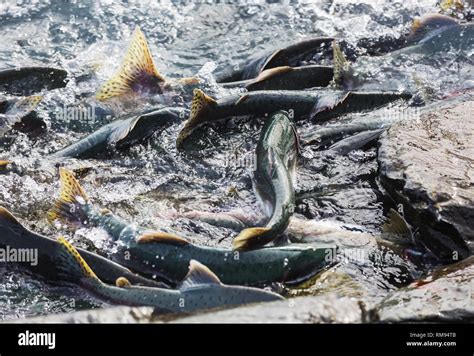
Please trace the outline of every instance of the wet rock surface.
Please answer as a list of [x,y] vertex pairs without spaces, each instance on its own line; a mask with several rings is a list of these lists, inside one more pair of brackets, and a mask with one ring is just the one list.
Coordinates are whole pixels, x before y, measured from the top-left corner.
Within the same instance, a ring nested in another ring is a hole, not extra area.
[[403,120],[391,127],[381,138],[378,157],[380,168],[380,180],[383,186],[398,204],[403,204],[405,216],[410,223],[420,229],[416,238],[439,258],[449,261],[455,261],[469,256],[474,250],[474,122],[472,115],[474,103],[473,100],[421,114],[417,120]]
[[288,300],[248,306],[180,318],[170,321],[174,323],[361,323],[365,315],[356,298],[339,297],[335,294],[328,294],[323,296],[309,297],[301,297]]
[[249,305],[225,310],[214,310],[193,315],[155,315],[152,307],[127,307],[123,306],[109,307],[6,321],[6,323],[71,323],[75,324],[86,323],[362,323],[423,322],[474,322],[474,299],[472,293],[474,285],[474,257],[471,257],[455,264],[436,269],[425,278],[418,280],[407,287],[396,290],[379,302],[375,302],[377,298],[368,299],[360,289],[338,277],[339,287],[329,287],[327,280],[335,272],[325,272],[318,278],[324,286],[323,290],[333,290],[338,292],[328,292],[315,295],[296,297],[282,301]]
[[150,322],[153,312],[153,307],[131,307],[119,306],[117,307],[112,307],[79,311],[70,313],[52,314],[52,315],[36,317],[24,319],[11,320],[4,323],[31,323],[35,324],[54,323],[82,324],[87,323],[137,323]]
[[376,309],[381,322],[409,322],[413,321],[422,322],[474,322],[474,298],[472,293],[474,285],[474,256],[463,261],[434,271],[429,277],[414,283],[408,287],[397,291],[380,303]]
[[174,314],[164,315],[157,315],[153,313],[154,307],[130,307],[122,306],[110,307],[79,311],[70,313],[63,313],[23,319],[9,320],[4,323],[67,323],[71,324],[94,323],[161,323],[165,322],[174,323],[359,323],[367,321],[372,318],[358,298],[342,297],[335,293],[318,296],[300,297],[281,301],[249,305],[225,310],[212,310],[192,315],[178,315]]

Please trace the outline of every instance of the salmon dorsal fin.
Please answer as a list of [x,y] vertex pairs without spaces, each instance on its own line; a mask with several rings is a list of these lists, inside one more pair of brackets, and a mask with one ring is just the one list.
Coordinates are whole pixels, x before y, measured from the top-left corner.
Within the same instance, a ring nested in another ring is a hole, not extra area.
[[266,243],[261,241],[260,242],[260,237],[268,232],[272,229],[268,227],[250,227],[252,228],[247,228],[241,231],[233,240],[232,245],[233,250],[245,250],[259,246],[258,247]]
[[443,27],[452,26],[459,26],[459,23],[454,19],[448,16],[439,14],[429,14],[413,21],[411,32],[407,39],[407,44],[415,44],[420,42],[427,38],[430,38],[430,34],[436,33],[435,31]]
[[178,135],[176,141],[176,145],[179,149],[184,142],[184,141],[203,121],[203,114],[211,107],[217,105],[217,101],[213,98],[206,94],[200,89],[194,89],[189,118],[185,123],[183,128]]
[[281,66],[279,67],[278,67],[267,69],[261,72],[256,78],[252,80],[252,84],[264,81],[271,78],[278,76],[278,75],[290,72],[294,70],[294,68],[287,66]]
[[208,284],[216,284],[221,285],[222,283],[218,277],[207,267],[199,262],[195,260],[190,260],[189,266],[189,270],[180,287],[181,290],[191,288],[199,285]]
[[165,82],[165,79],[156,68],[146,39],[139,27],[137,26],[134,31],[132,39],[122,65],[113,77],[102,86],[96,94],[97,100],[102,101],[127,94],[132,93],[135,85],[144,76],[154,78],[159,82]]
[[156,231],[147,231],[141,235],[137,238],[136,242],[140,244],[157,242],[155,243],[164,243],[176,245],[186,245],[190,242],[184,238],[178,236],[173,234],[164,232]]
[[22,98],[14,103],[7,111],[5,115],[12,117],[16,117],[20,118],[26,115],[34,110],[39,104],[42,100],[44,96],[38,95],[34,95]]
[[354,72],[350,62],[346,58],[338,43],[335,39],[332,43],[333,55],[333,85],[340,86],[344,88],[350,86],[351,81],[353,81]]

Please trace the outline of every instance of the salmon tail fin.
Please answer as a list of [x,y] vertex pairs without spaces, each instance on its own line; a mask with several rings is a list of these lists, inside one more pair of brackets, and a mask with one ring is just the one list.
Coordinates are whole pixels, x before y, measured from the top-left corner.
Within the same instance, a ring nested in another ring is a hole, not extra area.
[[9,125],[12,126],[26,116],[35,110],[43,98],[43,96],[39,95],[34,95],[22,98],[17,101],[6,110],[5,116]]
[[58,268],[60,273],[65,279],[73,281],[78,281],[82,279],[91,279],[100,282],[100,280],[87,263],[82,257],[74,246],[63,237],[59,237],[57,240],[60,246],[60,249],[58,253],[58,261],[59,259]]
[[333,53],[333,83],[337,86],[341,86],[346,89],[350,89],[352,87],[353,77],[353,70],[350,63],[346,58],[337,41],[333,41],[332,45]]
[[190,136],[193,131],[204,121],[203,114],[211,107],[216,105],[217,103],[215,99],[209,96],[199,89],[194,89],[189,119],[186,122],[184,127],[179,134],[177,140],[176,144],[178,148],[179,148],[186,138]]
[[59,198],[48,213],[48,221],[52,224],[58,221],[74,227],[83,226],[88,220],[85,208],[89,205],[89,201],[85,192],[79,183],[74,177],[73,173],[61,167],[59,170],[61,189]]
[[0,170],[2,169],[6,169],[8,165],[12,164],[12,162],[7,160],[0,160]]
[[456,20],[448,16],[439,14],[428,14],[420,18],[413,21],[411,32],[407,38],[407,44],[414,44],[419,42],[431,36],[429,35],[437,32],[433,32],[443,27],[450,26],[458,26],[459,24]]
[[442,0],[439,4],[440,9],[443,11],[453,10],[457,11],[461,11],[465,9],[465,6],[463,1],[461,0]]
[[96,94],[97,100],[102,101],[128,94],[133,93],[135,88],[140,86],[141,81],[158,83],[166,81],[156,68],[146,39],[143,33],[137,25],[134,32],[132,39],[123,62],[121,66],[114,76],[101,87]]
[[267,227],[251,227],[253,228],[248,228],[241,231],[235,239],[233,240],[232,247],[235,250],[247,250],[258,247],[262,246],[271,241],[271,239],[267,238],[267,233],[272,229]]
[[33,95],[22,98],[14,103],[7,111],[5,114],[9,116],[20,115],[25,116],[36,108],[42,100],[44,96],[38,95]]
[[384,233],[388,233],[402,235],[411,235],[411,230],[408,224],[404,218],[394,209],[390,209],[385,223],[382,228]]

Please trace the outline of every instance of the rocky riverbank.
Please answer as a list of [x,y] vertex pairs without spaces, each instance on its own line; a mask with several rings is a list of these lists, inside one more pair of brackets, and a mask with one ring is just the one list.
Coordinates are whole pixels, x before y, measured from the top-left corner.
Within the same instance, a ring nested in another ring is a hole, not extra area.
[[380,171],[380,182],[397,204],[402,204],[406,219],[414,226],[419,228],[417,239],[438,257],[449,262],[458,261],[472,254],[474,247],[474,119],[472,115],[474,102],[473,100],[425,113],[415,120],[404,120],[392,126],[381,139],[378,158]]

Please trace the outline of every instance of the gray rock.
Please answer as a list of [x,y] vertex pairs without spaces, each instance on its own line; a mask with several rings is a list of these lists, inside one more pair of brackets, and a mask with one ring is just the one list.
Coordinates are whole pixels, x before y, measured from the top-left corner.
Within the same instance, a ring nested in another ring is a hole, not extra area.
[[474,286],[474,256],[463,261],[438,270],[423,280],[415,282],[408,287],[398,290],[381,302],[376,308],[379,317],[382,322],[407,322],[411,321],[422,322],[474,322],[474,298],[473,294]]
[[474,119],[472,115],[474,101],[470,101],[422,114],[417,120],[405,120],[393,125],[381,139],[378,157],[380,168],[380,182],[397,203],[403,204],[405,215],[408,221],[420,229],[419,240],[439,258],[456,261],[473,254],[474,244]]
[[98,323],[137,323],[150,322],[154,308],[150,307],[135,307],[117,306],[119,307],[114,307],[86,310],[70,313],[56,314],[45,316],[36,317],[24,319],[10,320],[4,323],[30,323],[34,324],[53,323],[83,324]]
[[179,323],[359,323],[368,318],[363,305],[356,298],[340,297],[335,294],[326,294],[321,296],[301,297],[281,301],[244,306],[232,309],[205,312],[193,315],[178,315],[174,314],[157,316],[153,314],[153,307],[130,307],[122,306],[85,310],[71,313],[57,314],[24,319],[10,320],[3,323],[31,323],[35,324],[52,323],[65,323],[72,324],[95,323],[160,323],[164,322]]
[[339,297],[335,294],[328,294],[314,297],[300,297],[287,300],[246,306],[225,310],[184,317],[170,321],[173,323],[361,323],[365,317],[365,313],[356,298]]
[[5,323],[67,323],[71,324],[94,323],[160,323],[164,322],[177,323],[361,323],[369,318],[362,303],[357,298],[341,297],[333,293],[318,296],[300,297],[275,302],[250,305],[226,310],[214,310],[193,315],[178,315],[174,314],[157,316],[153,314],[153,307],[130,307],[122,306],[85,310],[76,312],[5,321]]

